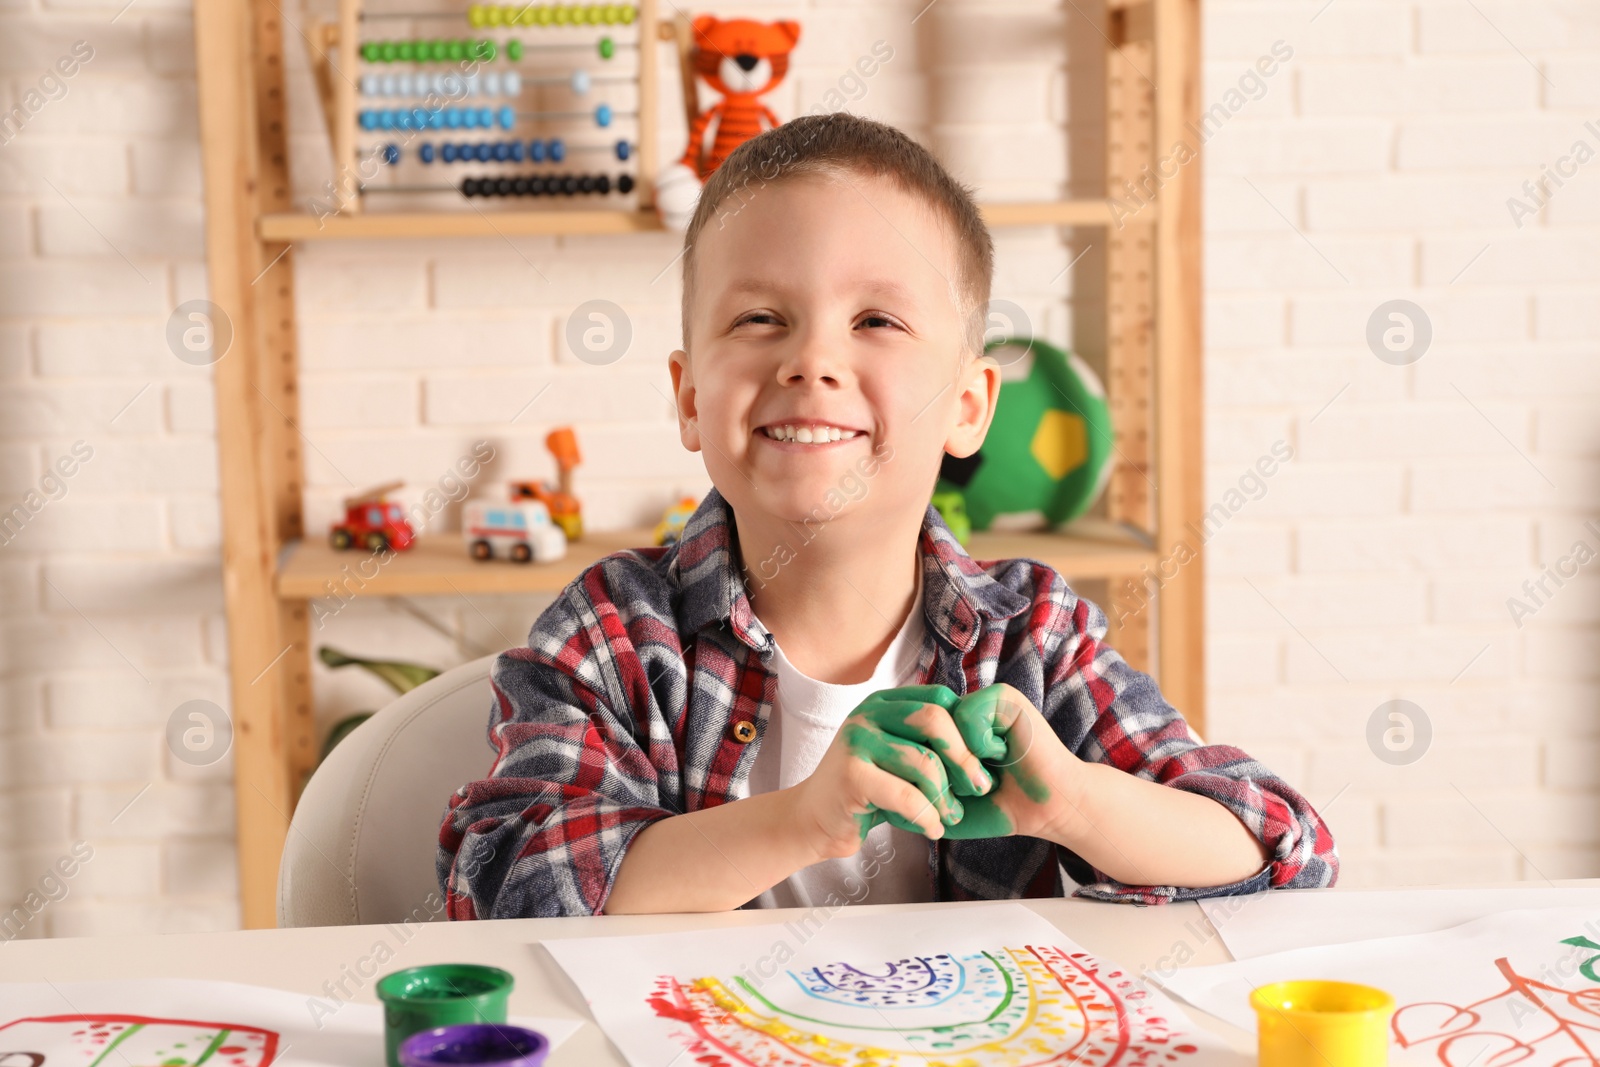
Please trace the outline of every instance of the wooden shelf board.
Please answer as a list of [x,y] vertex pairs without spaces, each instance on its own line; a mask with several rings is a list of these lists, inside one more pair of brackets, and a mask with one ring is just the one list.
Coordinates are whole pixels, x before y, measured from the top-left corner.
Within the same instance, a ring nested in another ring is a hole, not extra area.
[[[529,236],[561,234],[596,235],[660,231],[662,227],[654,213],[634,210],[583,210],[553,209],[536,211],[373,213],[316,215],[301,213],[262,214],[259,223],[260,238],[267,241],[351,239]],[[1112,218],[1108,201],[1094,199],[1056,202],[1007,202],[981,205],[989,226],[1060,225],[1108,225]]]
[[617,550],[651,544],[651,530],[636,529],[586,534],[582,539],[569,545],[566,556],[557,562],[520,564],[501,559],[482,562],[471,560],[459,535],[441,534],[420,538],[411,549],[395,553],[389,562],[377,567],[369,553],[356,550],[336,551],[324,541],[287,544],[277,578],[277,594],[283,599],[317,599],[335,595],[329,588],[330,581],[339,596],[408,596],[507,593],[559,592],[591,563]]
[[[388,563],[378,566],[368,552],[356,550],[336,551],[325,542],[296,542],[286,546],[275,586],[281,599],[317,599],[335,596],[403,596],[559,592],[590,564],[611,552],[651,544],[651,531],[642,528],[589,534],[569,546],[565,559],[549,563],[514,564],[504,559],[478,563],[467,556],[463,542],[449,533],[419,539],[412,549],[396,553]],[[1126,538],[1075,536],[1045,532],[975,533],[966,549],[975,559],[1036,558],[1074,579],[1134,574],[1155,561],[1155,551]]]
[[1096,532],[1093,536],[1071,533],[1042,531],[1032,532],[1004,532],[991,531],[974,533],[965,548],[974,559],[985,560],[1025,557],[1036,559],[1051,566],[1070,580],[1133,575],[1156,562],[1158,553],[1126,536]]
[[580,210],[552,209],[543,211],[446,212],[333,214],[322,216],[300,213],[264,214],[259,221],[260,238],[267,241],[341,239],[530,236],[560,234],[621,234],[662,230],[655,213],[633,210]]

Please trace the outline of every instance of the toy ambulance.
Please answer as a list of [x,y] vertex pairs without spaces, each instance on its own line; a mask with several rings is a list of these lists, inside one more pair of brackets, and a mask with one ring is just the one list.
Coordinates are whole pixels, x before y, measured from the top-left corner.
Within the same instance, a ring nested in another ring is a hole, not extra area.
[[505,557],[522,564],[532,561],[545,562],[561,559],[567,553],[567,536],[552,522],[547,505],[537,501],[502,503],[490,501],[470,501],[465,505],[463,515],[463,533],[471,558],[481,561]]

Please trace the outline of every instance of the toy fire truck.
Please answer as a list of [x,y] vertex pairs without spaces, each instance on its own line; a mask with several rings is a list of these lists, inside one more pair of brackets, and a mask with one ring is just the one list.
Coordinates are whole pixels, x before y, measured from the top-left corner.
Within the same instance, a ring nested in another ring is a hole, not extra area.
[[401,487],[404,483],[396,480],[344,499],[345,515],[343,520],[330,526],[330,542],[333,548],[341,550],[358,546],[377,553],[387,548],[407,550],[415,541],[415,531],[405,518],[401,505],[386,499],[386,494]]

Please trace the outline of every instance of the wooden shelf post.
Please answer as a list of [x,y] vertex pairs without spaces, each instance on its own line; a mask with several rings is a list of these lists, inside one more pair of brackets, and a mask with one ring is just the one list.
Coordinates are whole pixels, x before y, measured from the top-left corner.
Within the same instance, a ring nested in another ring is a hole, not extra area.
[[1166,698],[1205,736],[1204,559],[1201,533],[1204,513],[1202,204],[1199,123],[1201,108],[1201,35],[1200,0],[1150,0],[1155,15],[1156,153],[1172,153],[1180,143],[1194,152],[1169,179],[1163,171],[1156,246],[1156,395],[1162,422],[1157,436],[1158,558],[1176,560],[1186,548],[1194,553],[1160,589],[1158,628],[1159,681]]
[[257,237],[256,220],[264,210],[285,210],[289,201],[280,13],[275,4],[258,0],[197,0],[194,14],[206,213],[209,300],[232,325],[232,344],[214,366],[222,516],[224,593],[227,614],[236,813],[242,919],[246,927],[274,926],[277,867],[297,787],[312,755],[307,626],[304,603],[279,600],[274,589],[276,553],[284,542],[301,534],[301,457],[293,422],[298,418],[292,264],[286,245],[266,244]]

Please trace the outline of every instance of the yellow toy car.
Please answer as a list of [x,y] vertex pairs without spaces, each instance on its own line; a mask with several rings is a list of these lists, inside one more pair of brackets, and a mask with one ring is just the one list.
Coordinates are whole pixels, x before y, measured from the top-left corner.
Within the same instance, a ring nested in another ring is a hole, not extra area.
[[653,541],[656,546],[664,546],[674,544],[680,539],[684,527],[688,520],[699,506],[699,502],[693,497],[685,496],[665,511],[661,520],[654,529]]

